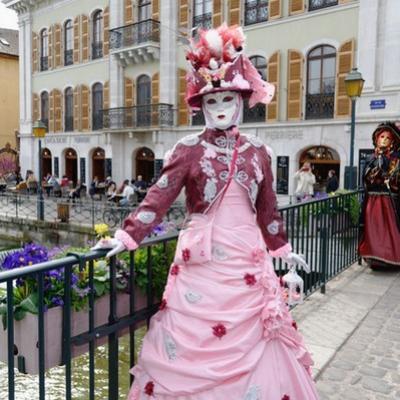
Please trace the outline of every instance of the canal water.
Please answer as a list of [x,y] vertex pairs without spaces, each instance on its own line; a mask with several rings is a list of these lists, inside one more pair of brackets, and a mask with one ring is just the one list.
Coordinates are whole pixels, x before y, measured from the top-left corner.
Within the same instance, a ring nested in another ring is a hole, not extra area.
[[[89,396],[89,358],[87,354],[73,359],[72,366],[72,400],[88,400]],[[95,395],[96,400],[103,400],[108,399],[108,371],[107,367],[108,357],[108,351],[107,346],[101,346],[96,349],[95,366],[95,384],[96,388]],[[119,348],[119,400],[125,400],[129,389],[130,382],[129,367],[129,336],[120,337]],[[61,400],[65,399],[65,367],[57,367],[51,369],[46,372],[46,400]],[[27,375],[16,372],[15,383],[16,392],[15,396],[16,400],[35,400],[39,398],[39,390],[38,377],[35,375]],[[0,362],[0,400],[8,400],[8,375],[7,365]],[[145,333],[145,328],[141,328],[136,331],[135,338],[135,348],[139,352],[142,344],[142,340]]]

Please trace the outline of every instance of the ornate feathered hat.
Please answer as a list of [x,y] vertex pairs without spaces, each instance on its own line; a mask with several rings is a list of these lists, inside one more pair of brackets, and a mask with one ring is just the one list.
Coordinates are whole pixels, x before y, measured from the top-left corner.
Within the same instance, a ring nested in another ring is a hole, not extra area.
[[272,101],[275,91],[275,86],[264,81],[251,62],[243,53],[245,38],[241,27],[235,26],[228,27],[225,23],[216,29],[200,30],[197,41],[192,39],[190,49],[185,53],[191,67],[187,74],[187,85],[186,100],[189,106],[195,110],[201,109],[201,98],[206,94],[224,91],[233,91],[240,92],[245,98],[249,98],[249,106],[253,107],[256,103],[263,103],[267,104]]
[[386,131],[384,130],[391,132],[393,135],[395,142],[396,142],[394,147],[395,147],[397,151],[400,147],[400,121],[392,122],[394,121],[387,121],[380,123],[374,131],[372,135],[372,138],[374,146],[376,147],[377,143],[377,138],[381,132]]

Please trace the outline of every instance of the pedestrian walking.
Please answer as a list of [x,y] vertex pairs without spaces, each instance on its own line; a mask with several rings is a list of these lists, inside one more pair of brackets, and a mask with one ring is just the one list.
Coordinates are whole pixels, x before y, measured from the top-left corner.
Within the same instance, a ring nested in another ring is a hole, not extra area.
[[338,189],[339,185],[338,178],[337,178],[335,170],[332,170],[332,169],[328,171],[328,176],[326,190],[327,193],[331,193],[334,192]]
[[295,173],[294,178],[296,182],[295,194],[297,201],[302,201],[310,199],[314,194],[314,187],[316,180],[315,176],[312,171],[311,165],[309,162],[305,162],[301,168]]

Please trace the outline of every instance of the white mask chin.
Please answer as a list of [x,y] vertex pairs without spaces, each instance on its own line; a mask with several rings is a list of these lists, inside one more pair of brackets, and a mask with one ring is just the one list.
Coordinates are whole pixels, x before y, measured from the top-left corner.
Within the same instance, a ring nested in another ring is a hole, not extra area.
[[239,93],[231,91],[224,91],[222,92],[212,93],[204,95],[202,99],[202,106],[207,128],[225,130],[235,125],[238,125],[243,104],[242,97]]

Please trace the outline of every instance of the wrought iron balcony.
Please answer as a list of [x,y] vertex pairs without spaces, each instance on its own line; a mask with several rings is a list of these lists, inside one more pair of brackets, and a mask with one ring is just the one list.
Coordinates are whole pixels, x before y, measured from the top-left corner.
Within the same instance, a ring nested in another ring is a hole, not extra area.
[[48,69],[48,56],[44,56],[40,57],[40,71],[47,71]]
[[92,59],[96,59],[104,57],[103,56],[103,42],[95,42],[93,43],[92,44]]
[[243,122],[245,123],[258,122],[265,122],[266,118],[266,108],[264,104],[256,104],[253,108],[249,108],[248,105],[248,101],[246,100],[244,105],[243,116]]
[[201,126],[205,125],[205,118],[203,113],[201,110],[192,116],[192,126],[196,126],[201,125]]
[[128,129],[151,128],[158,128],[172,126],[174,121],[173,106],[169,104],[161,103],[159,104],[152,104],[129,107],[114,108],[102,110],[103,116],[103,128],[110,129]]
[[110,47],[111,51],[121,62],[125,66],[129,64],[137,64],[154,60],[159,58],[160,26],[160,22],[150,19],[141,22],[120,27],[110,30]]
[[212,13],[207,13],[195,16],[194,15],[193,22],[193,27],[197,27],[206,29],[210,29],[213,27],[212,20]]
[[65,66],[72,65],[73,63],[73,50],[71,49],[69,50],[65,50],[64,53],[64,64]]
[[322,119],[333,118],[334,114],[334,93],[329,93],[325,94],[306,94],[306,119]]
[[337,5],[338,4],[338,0],[310,0],[309,3],[309,11],[312,11],[328,7]]

